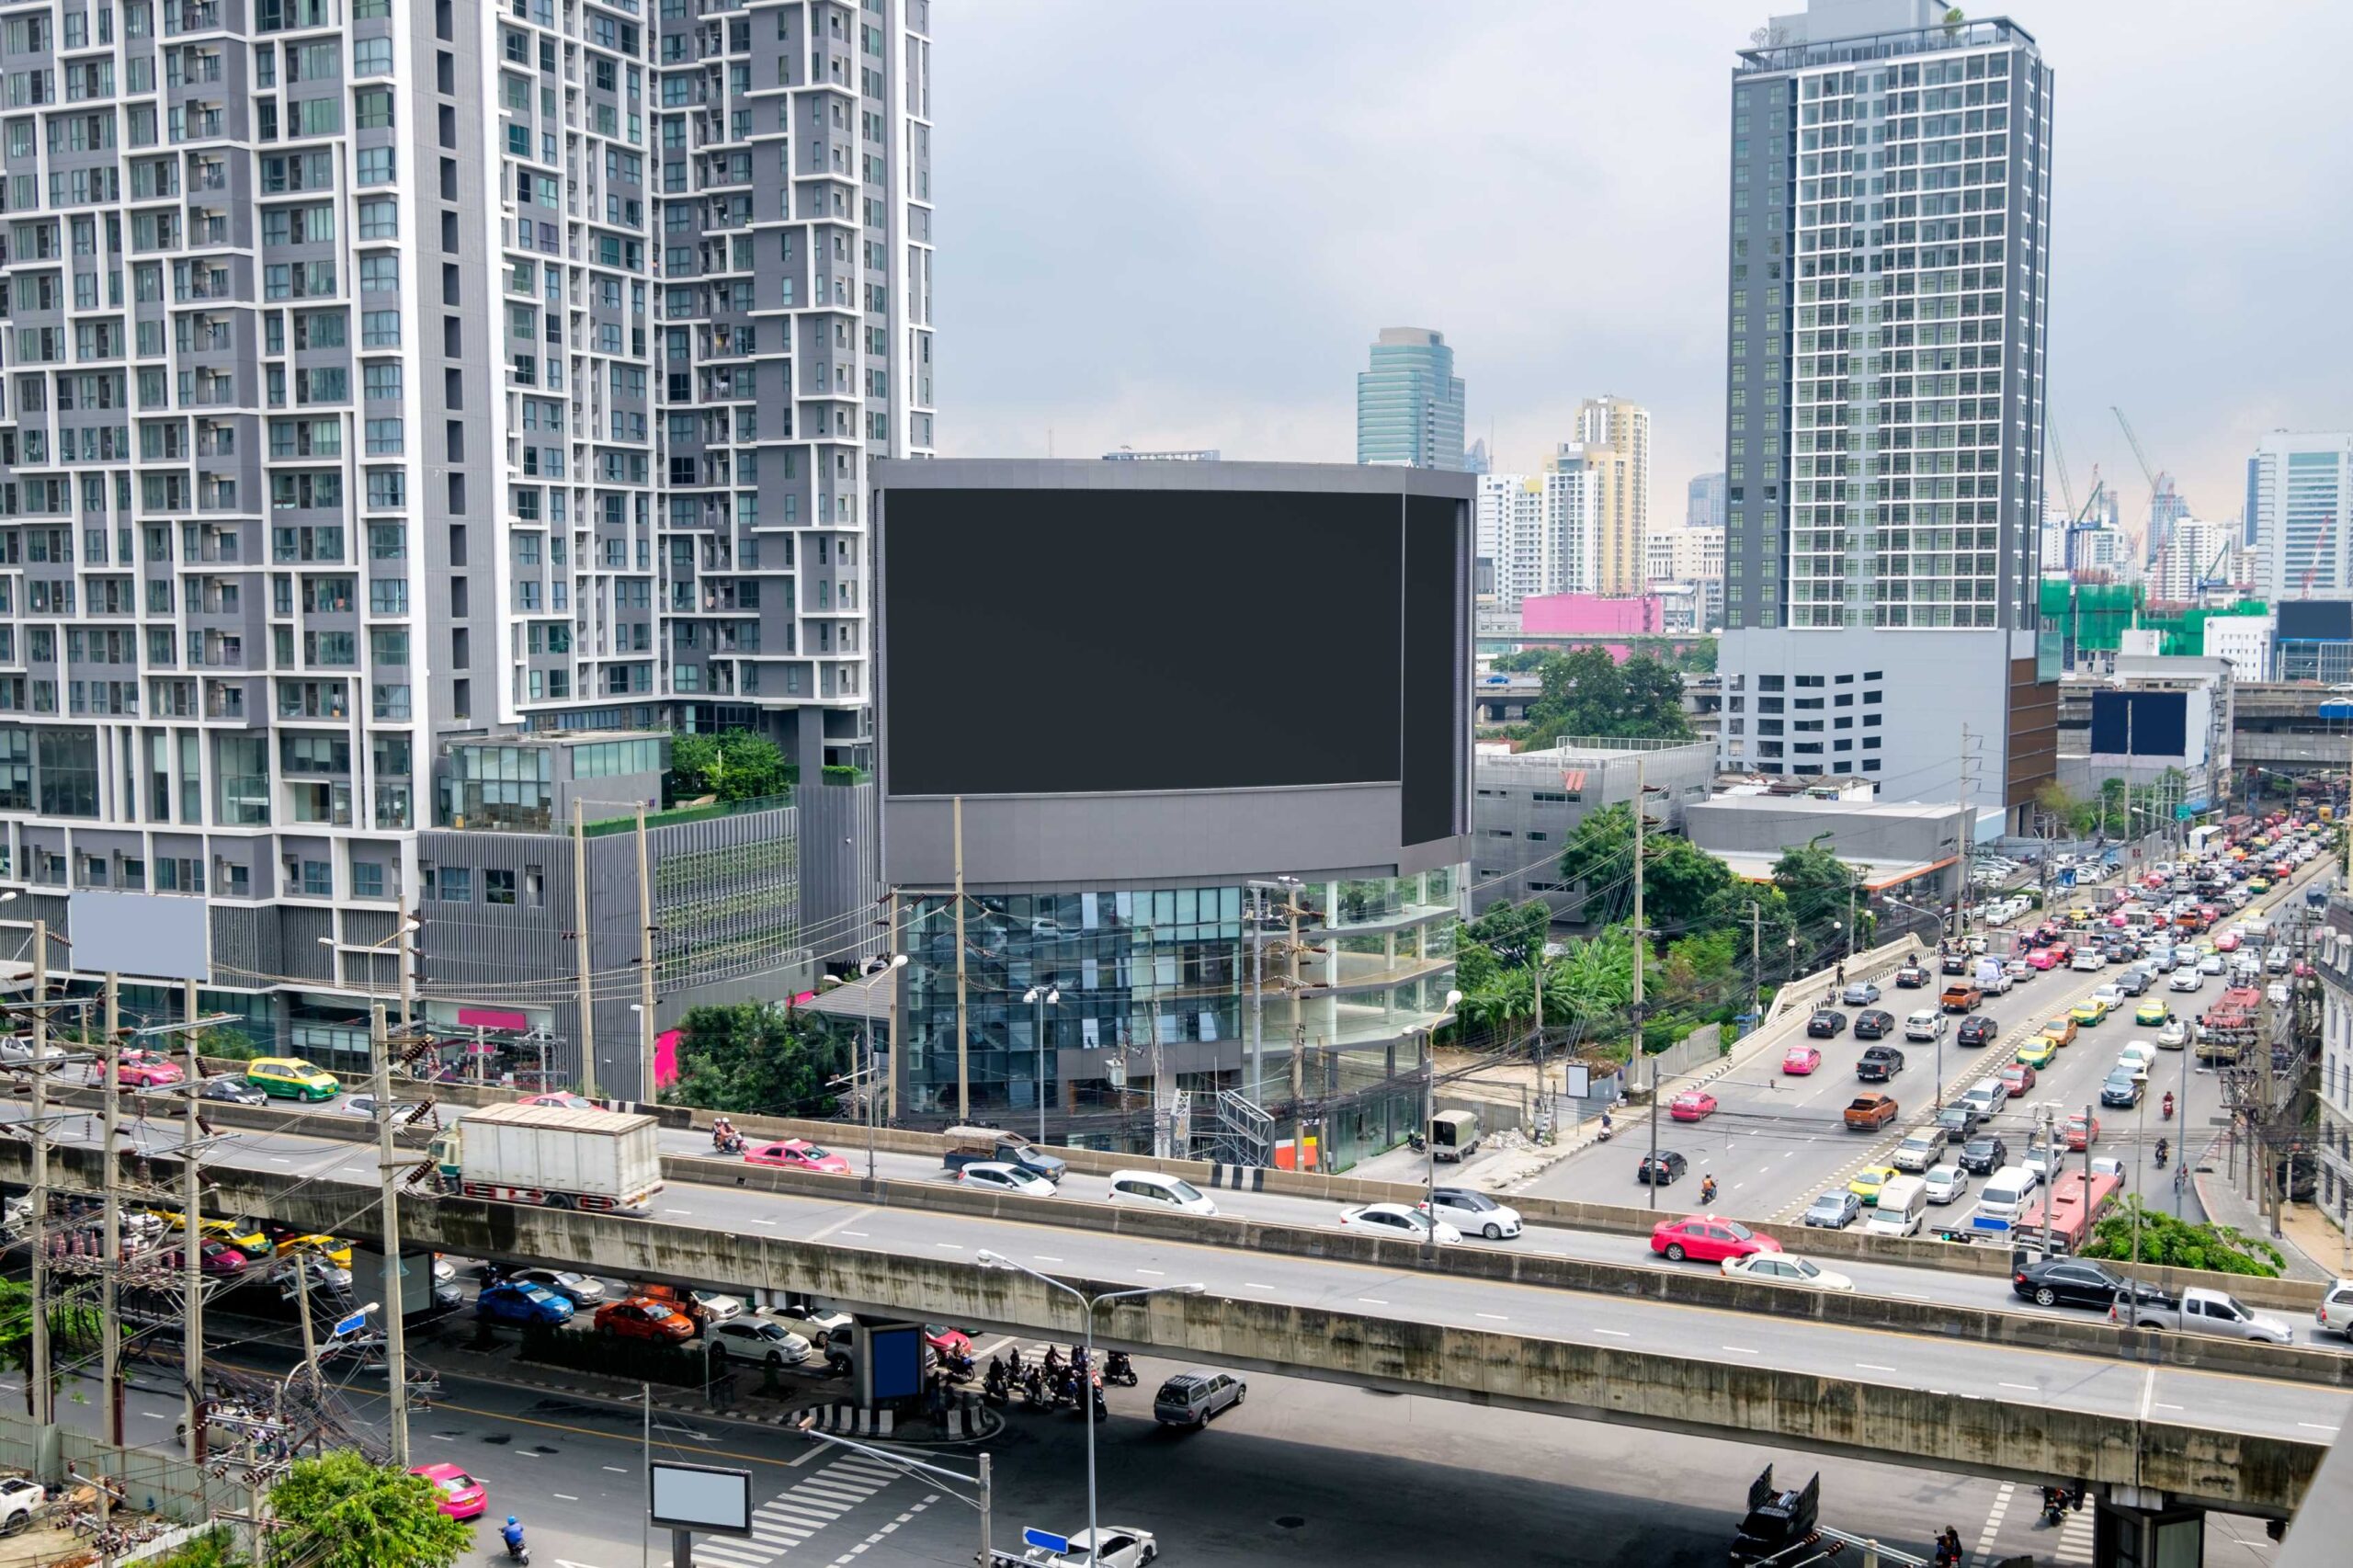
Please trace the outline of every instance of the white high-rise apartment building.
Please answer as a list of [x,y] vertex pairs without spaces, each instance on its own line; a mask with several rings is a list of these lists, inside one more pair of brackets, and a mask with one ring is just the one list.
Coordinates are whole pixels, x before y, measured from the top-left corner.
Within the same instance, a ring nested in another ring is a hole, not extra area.
[[2155,603],[2194,603],[2201,599],[2200,584],[2211,580],[2224,585],[2233,584],[2233,552],[2240,531],[2234,527],[2209,523],[2180,514],[2170,518],[2168,540],[2159,550],[2149,574],[2150,597]]
[[2262,567],[2263,587],[2275,598],[2353,598],[2353,433],[2279,431],[2264,435],[2251,465],[2248,488],[2256,550]]
[[866,465],[871,456],[927,456],[934,442],[929,0],[517,0],[493,7],[436,0],[72,0],[0,17],[0,133],[5,133],[6,338],[0,440],[0,879],[49,893],[98,887],[308,913],[299,930],[417,894],[415,831],[437,821],[445,741],[531,729],[756,728],[777,739],[813,781],[820,766],[869,761]]
[[[2055,758],[2055,702],[2033,689],[2056,679],[2056,650],[2038,647],[2037,549],[2040,517],[2052,78],[2031,35],[2009,19],[1966,20],[1932,0],[1811,0],[1803,14],[1773,17],[1732,78],[1729,250],[1725,761],[1765,771],[1875,774],[1913,800],[1956,799],[1968,753],[1979,803],[2023,806]],[[1955,700],[1907,705],[1859,724],[1782,717],[1783,692],[1850,683],[1865,688],[1883,677],[1900,690],[1955,692]]]
[[1651,483],[1651,415],[1646,408],[1609,394],[1583,401],[1575,416],[1573,441],[1563,445],[1557,463],[1571,460],[1573,445],[1588,469],[1601,471],[1595,484],[1593,501],[1596,510],[1592,591],[1613,595],[1639,594],[1643,589]]
[[1535,474],[1486,474],[1479,477],[1475,517],[1478,553],[1493,562],[1495,596],[1500,606],[1514,609],[1528,597],[1593,590],[1597,530],[1594,502],[1597,492],[1591,471],[1574,457],[1579,449],[1565,446],[1544,472]]

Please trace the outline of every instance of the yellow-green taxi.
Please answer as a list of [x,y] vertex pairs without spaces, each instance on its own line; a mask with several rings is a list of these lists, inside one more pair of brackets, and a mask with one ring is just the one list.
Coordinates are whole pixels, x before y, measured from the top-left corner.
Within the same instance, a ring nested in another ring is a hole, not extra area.
[[334,1098],[341,1090],[340,1083],[333,1074],[301,1058],[257,1058],[248,1063],[244,1081],[271,1096],[308,1101],[323,1101]]
[[2017,1054],[2017,1061],[2038,1069],[2045,1068],[2055,1057],[2059,1049],[2058,1042],[2047,1034],[2038,1034],[2022,1044]]
[[[221,1219],[199,1219],[199,1229],[202,1238],[222,1243],[253,1257],[268,1257],[272,1251],[271,1244],[266,1236],[253,1228],[250,1222]],[[185,1223],[181,1211],[153,1208],[150,1212],[175,1238],[184,1231]]]
[[1894,1167],[1886,1165],[1865,1166],[1854,1176],[1847,1189],[1867,1203],[1875,1205],[1880,1190],[1885,1183],[1899,1174]]
[[278,1242],[275,1250],[279,1256],[296,1253],[305,1253],[322,1256],[336,1266],[347,1268],[351,1266],[351,1244],[337,1238],[314,1233],[287,1237]]
[[2093,1027],[2104,1022],[2110,1013],[2108,1004],[2095,997],[2086,999],[2076,1004],[2070,1009],[2069,1016],[2072,1021],[2082,1027]]
[[2167,1004],[2159,1000],[2141,1002],[2135,1009],[2134,1021],[2137,1026],[2149,1027],[2160,1027],[2168,1020],[2171,1015]]

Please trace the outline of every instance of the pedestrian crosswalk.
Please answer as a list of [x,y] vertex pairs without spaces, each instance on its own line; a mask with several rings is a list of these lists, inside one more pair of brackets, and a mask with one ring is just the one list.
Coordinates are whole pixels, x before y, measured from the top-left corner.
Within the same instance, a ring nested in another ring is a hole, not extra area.
[[2000,1487],[1975,1547],[1972,1561],[1972,1568],[1981,1568],[1998,1560],[1996,1541],[2018,1489],[2015,1483],[2003,1483]]
[[695,1542],[695,1561],[726,1568],[763,1568],[787,1559],[835,1523],[901,1479],[903,1473],[877,1460],[855,1455],[839,1459],[809,1475],[754,1511],[750,1537],[699,1537]]
[[2094,1562],[2096,1528],[2095,1514],[2088,1508],[2068,1514],[2062,1524],[2054,1561],[2063,1568],[2073,1564],[2086,1568]]

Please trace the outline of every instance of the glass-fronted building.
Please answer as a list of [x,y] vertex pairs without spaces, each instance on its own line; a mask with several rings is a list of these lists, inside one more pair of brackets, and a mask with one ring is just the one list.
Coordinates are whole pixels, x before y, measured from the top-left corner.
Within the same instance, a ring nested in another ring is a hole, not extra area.
[[[1102,1147],[1149,1149],[1157,1074],[1186,1093],[1199,1135],[1221,1091],[1262,1106],[1297,1106],[1320,1132],[1328,1163],[1341,1166],[1401,1139],[1418,1116],[1421,1032],[1442,1019],[1453,981],[1456,922],[1461,917],[1462,868],[1449,867],[1416,875],[1376,878],[1306,877],[1273,891],[1243,883],[1139,889],[1063,887],[971,895],[965,914],[963,994],[971,1043],[961,1067],[974,1119],[1029,1127],[1043,1096],[1052,1132]],[[952,1118],[959,1089],[955,895],[911,897],[902,904],[902,939],[908,953],[904,1113],[916,1119]],[[1052,1006],[1023,1000],[1037,986],[1059,995]],[[1300,930],[1296,965],[1290,946],[1294,908]]]

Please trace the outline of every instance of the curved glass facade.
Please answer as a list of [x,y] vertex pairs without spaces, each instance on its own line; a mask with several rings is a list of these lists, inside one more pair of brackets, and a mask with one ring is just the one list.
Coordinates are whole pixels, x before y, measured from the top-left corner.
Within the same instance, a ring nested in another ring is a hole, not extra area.
[[[1439,1020],[1451,983],[1464,872],[1454,866],[1427,874],[1388,879],[1312,878],[1261,892],[1237,883],[1168,888],[1060,887],[967,893],[963,986],[970,1042],[962,1064],[970,1116],[1019,1127],[1033,1125],[1042,1085],[1051,1134],[1112,1147],[1149,1148],[1154,1073],[1200,1101],[1230,1090],[1285,1119],[1301,1111],[1324,1124],[1328,1163],[1340,1164],[1401,1138],[1418,1109],[1418,1094],[1386,1086],[1419,1064],[1417,1031]],[[955,899],[935,892],[902,900],[901,943],[911,958],[904,977],[902,1112],[918,1119],[951,1119],[959,1114]],[[1045,1008],[1041,1055],[1037,1006],[1021,999],[1034,984],[1054,987],[1061,1001]],[[1292,919],[1299,921],[1299,950],[1290,950]],[[1260,1071],[1252,1074],[1254,1024]]]

